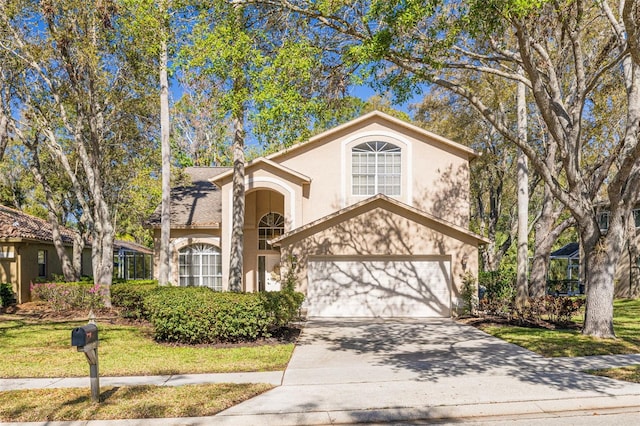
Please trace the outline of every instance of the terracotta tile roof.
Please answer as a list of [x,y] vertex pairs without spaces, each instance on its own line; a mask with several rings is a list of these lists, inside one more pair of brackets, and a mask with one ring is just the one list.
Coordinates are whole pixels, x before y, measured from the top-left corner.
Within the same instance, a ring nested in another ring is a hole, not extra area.
[[[15,238],[53,242],[52,233],[52,228],[49,222],[8,207],[0,205],[0,239],[10,239]],[[63,242],[68,243],[72,243],[73,239],[73,233],[70,229],[62,227],[61,231]]]
[[[222,222],[221,201],[221,190],[208,180],[231,169],[227,167],[189,167],[184,170],[191,178],[191,184],[173,188],[171,192],[171,227],[196,227],[217,226]],[[147,222],[148,226],[154,228],[160,227],[160,212],[161,206],[158,206]]]

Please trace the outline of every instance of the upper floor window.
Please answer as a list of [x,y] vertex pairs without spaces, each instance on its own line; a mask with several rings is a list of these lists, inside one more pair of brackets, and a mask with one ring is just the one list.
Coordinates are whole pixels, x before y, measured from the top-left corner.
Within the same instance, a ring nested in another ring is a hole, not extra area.
[[267,241],[280,236],[284,233],[284,217],[278,213],[268,213],[261,218],[258,228],[258,250],[273,250],[273,247]]
[[374,195],[380,193],[391,196],[396,196],[401,194],[401,150],[398,146],[385,142],[376,141],[363,143],[356,146],[352,149],[352,191],[353,195]]
[[205,286],[220,291],[222,290],[222,270],[220,248],[207,244],[195,244],[184,248],[179,251],[179,279],[180,286]]

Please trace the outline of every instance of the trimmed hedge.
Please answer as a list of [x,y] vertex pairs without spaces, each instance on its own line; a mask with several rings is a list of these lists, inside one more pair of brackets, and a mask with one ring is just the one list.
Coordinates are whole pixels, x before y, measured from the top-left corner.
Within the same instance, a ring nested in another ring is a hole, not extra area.
[[[120,315],[126,318],[149,320],[154,327],[154,337],[158,341],[193,344],[205,344],[221,342],[253,341],[262,337],[268,337],[274,329],[284,326],[297,317],[304,295],[288,288],[280,292],[240,293],[217,292],[205,287],[159,287],[155,280],[118,282],[110,286],[112,305],[121,309]],[[47,301],[56,310],[96,308],[103,307],[102,298],[103,291],[102,287],[86,283],[43,283],[31,285],[34,297]]]
[[302,301],[302,294],[284,296],[283,292],[261,293],[226,293],[216,292],[208,288],[180,287],[161,287],[146,296],[144,303],[144,308],[155,330],[154,339],[161,341],[194,344],[205,344],[223,342],[252,341],[262,337],[269,337],[272,330],[291,321],[296,313]]
[[121,315],[125,318],[140,319],[147,318],[147,314],[144,308],[144,299],[159,287],[156,280],[139,280],[137,281],[128,281],[121,283],[116,283],[111,286],[111,299],[113,306],[122,308]]

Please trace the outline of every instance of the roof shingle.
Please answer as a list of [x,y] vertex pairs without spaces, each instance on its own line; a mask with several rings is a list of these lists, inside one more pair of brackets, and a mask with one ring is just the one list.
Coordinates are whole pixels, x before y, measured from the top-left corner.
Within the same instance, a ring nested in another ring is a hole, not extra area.
[[[214,226],[222,223],[221,198],[221,191],[217,186],[211,183],[210,179],[229,170],[229,167],[189,167],[184,170],[191,178],[191,184],[176,187],[171,190],[171,227],[191,227]],[[160,218],[161,206],[158,206],[147,222],[148,226],[155,228],[160,227],[161,222]]]

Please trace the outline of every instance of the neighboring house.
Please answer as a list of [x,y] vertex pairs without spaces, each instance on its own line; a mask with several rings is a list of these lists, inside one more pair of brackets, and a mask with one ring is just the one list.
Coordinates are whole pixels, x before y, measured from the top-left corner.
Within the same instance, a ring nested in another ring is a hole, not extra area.
[[[41,282],[62,275],[62,266],[53,243],[51,226],[48,221],[26,214],[17,210],[0,205],[0,283],[11,283],[16,294],[18,303],[24,303],[30,301],[30,284],[34,282]],[[122,268],[114,267],[114,277],[118,277],[118,271],[122,270],[125,279],[127,273],[131,276],[137,273],[139,278],[150,278],[152,274],[151,250],[133,243],[118,241],[114,242],[114,260],[121,261]],[[91,248],[87,245],[82,254],[81,275],[92,275],[91,256]],[[73,238],[72,230],[62,227],[61,231],[63,243],[69,256],[72,256]]]
[[[625,243],[625,247],[617,263],[614,281],[614,288],[615,296],[627,298],[640,296],[640,208],[635,208],[627,220],[628,226],[627,225],[628,234]],[[609,227],[610,212],[607,209],[607,205],[603,203],[597,204],[598,210],[598,221],[601,232],[606,233]],[[576,250],[573,256],[574,263],[580,264],[580,252],[578,243],[569,243],[566,247],[575,247]]]
[[[289,268],[295,268],[299,290],[306,294],[305,306],[309,316],[410,317],[450,316],[460,304],[460,291],[464,275],[478,276],[478,245],[488,241],[469,231],[469,163],[477,154],[471,149],[380,112],[374,112],[313,137],[306,142],[247,163],[245,171],[246,197],[244,238],[244,291],[251,292],[276,289]],[[171,213],[171,277],[176,284],[209,286],[217,290],[227,290],[231,238],[232,188],[232,170],[228,168],[188,168],[194,184],[173,189]],[[159,255],[160,222],[158,208],[149,221],[154,230],[156,263]]]

